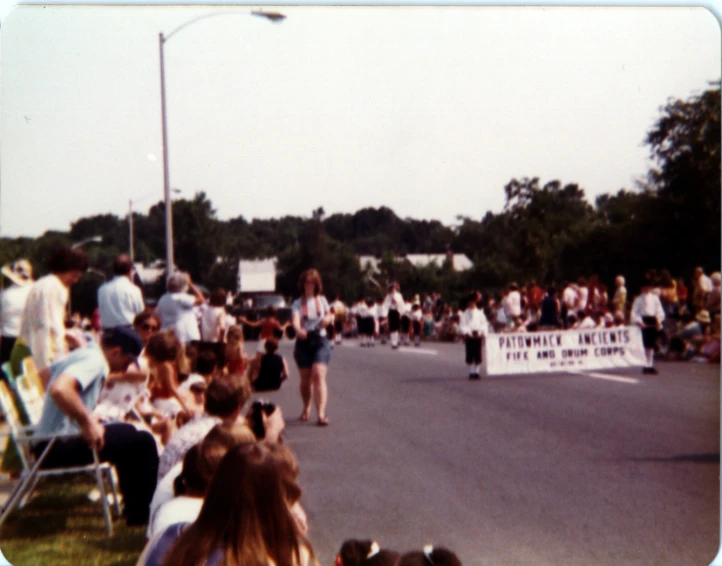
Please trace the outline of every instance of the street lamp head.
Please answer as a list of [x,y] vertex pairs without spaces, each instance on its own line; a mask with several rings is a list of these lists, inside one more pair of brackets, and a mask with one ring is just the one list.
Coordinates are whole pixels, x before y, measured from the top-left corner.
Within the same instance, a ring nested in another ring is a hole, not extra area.
[[250,13],[255,16],[263,17],[275,23],[279,23],[287,17],[285,15],[277,12],[253,11]]

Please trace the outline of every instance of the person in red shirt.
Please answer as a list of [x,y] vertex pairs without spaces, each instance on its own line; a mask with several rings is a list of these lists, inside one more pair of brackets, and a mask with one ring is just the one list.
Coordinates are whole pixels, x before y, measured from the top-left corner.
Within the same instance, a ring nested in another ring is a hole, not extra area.
[[267,339],[272,338],[280,339],[290,322],[282,325],[277,318],[277,308],[273,306],[269,306],[266,310],[265,317],[256,322],[249,321],[244,317],[239,317],[242,323],[252,327],[261,327],[254,363],[260,364],[260,361],[265,352],[265,343]]
[[529,284],[527,288],[527,296],[529,304],[529,308],[533,311],[535,311],[539,309],[544,296],[544,291],[541,287],[536,284],[535,280],[530,280]]

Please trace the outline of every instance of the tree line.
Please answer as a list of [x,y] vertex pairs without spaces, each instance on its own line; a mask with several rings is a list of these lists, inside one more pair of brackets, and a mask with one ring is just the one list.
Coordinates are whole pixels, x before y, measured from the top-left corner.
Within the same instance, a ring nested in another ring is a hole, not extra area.
[[[647,268],[665,268],[689,281],[694,266],[703,265],[708,272],[720,269],[720,86],[717,82],[701,94],[682,100],[669,100],[644,138],[653,164],[646,177],[637,181],[636,187],[598,196],[591,204],[578,184],[554,180],[543,183],[536,177],[513,178],[504,186],[505,206],[501,213],[487,212],[482,218],[458,217],[459,223],[451,228],[436,220],[401,219],[389,207],[365,208],[351,214],[326,214],[321,206],[309,215],[247,220],[242,216],[225,221],[218,220],[212,203],[204,192],[173,202],[176,266],[208,288],[235,289],[239,259],[278,257],[277,291],[293,297],[300,272],[309,267],[317,267],[323,275],[326,294],[352,301],[363,295],[382,295],[386,280],[398,280],[405,294],[437,291],[454,301],[472,288],[494,293],[513,281],[552,284],[595,273],[610,286],[616,274],[624,274],[633,293]],[[107,213],[73,221],[68,232],[49,231],[37,238],[0,238],[0,265],[22,257],[32,260],[37,276],[45,273],[45,259],[51,249],[101,234],[103,243],[86,247],[93,268],[109,275],[114,257],[129,250],[128,219]],[[134,212],[135,259],[146,264],[165,257],[165,208],[160,201],[145,214]],[[465,253],[475,264],[471,270],[457,274],[449,264],[416,268],[394,259],[409,253],[447,253]],[[86,311],[94,306],[95,290],[102,280],[96,273],[88,273],[73,292],[73,304]],[[356,255],[373,255],[381,259],[381,274],[362,273]]]

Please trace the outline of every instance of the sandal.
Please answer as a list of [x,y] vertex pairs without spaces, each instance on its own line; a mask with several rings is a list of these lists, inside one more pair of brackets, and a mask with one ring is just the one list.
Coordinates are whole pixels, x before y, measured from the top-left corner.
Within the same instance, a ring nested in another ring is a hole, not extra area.
[[308,411],[304,411],[299,418],[300,421],[307,421],[309,420],[309,416]]
[[319,417],[317,424],[319,426],[327,426],[329,425],[329,421],[328,417]]

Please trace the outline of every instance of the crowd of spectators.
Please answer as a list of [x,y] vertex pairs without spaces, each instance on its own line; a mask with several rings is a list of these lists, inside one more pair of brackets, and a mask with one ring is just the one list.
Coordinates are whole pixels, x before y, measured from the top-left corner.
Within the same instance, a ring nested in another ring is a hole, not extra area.
[[[608,328],[633,324],[632,307],[634,296],[629,296],[623,274],[616,276],[611,290],[595,275],[542,287],[533,280],[524,285],[512,282],[496,294],[485,294],[475,291],[480,298],[479,305],[489,323],[489,332],[499,333],[578,329]],[[673,277],[668,270],[649,270],[645,275],[662,304],[664,317],[657,347],[659,354],[664,358],[719,362],[720,310],[720,272],[705,275],[703,268],[699,267],[694,270],[688,288],[683,278]],[[413,326],[408,331],[411,338],[401,343],[423,340],[459,341],[463,339],[460,322],[467,304],[452,304],[444,300],[438,291],[408,298],[405,305],[407,314],[418,310],[419,325],[415,333]],[[361,318],[371,317],[375,319],[375,336],[383,342],[388,338],[387,321],[383,303],[364,296],[346,311],[341,327],[345,335],[354,336],[363,332]]]
[[[33,447],[37,455],[49,448],[42,467],[64,467],[92,463],[95,449],[102,460],[116,465],[126,521],[130,525],[147,525],[148,542],[138,561],[138,565],[185,564],[263,564],[294,565],[318,564],[307,534],[308,523],[301,499],[296,458],[282,440],[285,423],[280,407],[266,401],[250,399],[256,382],[261,390],[277,389],[288,374],[287,362],[277,354],[279,334],[285,327],[273,322],[273,313],[269,311],[263,345],[251,360],[244,352],[243,332],[224,307],[226,295],[216,292],[209,301],[184,273],[175,273],[168,279],[168,292],[159,300],[157,309],[145,309],[139,289],[131,283],[132,265],[125,255],[116,260],[114,278],[99,288],[99,311],[93,320],[73,320],[67,316],[68,291],[87,268],[87,259],[81,250],[63,249],[54,257],[54,272],[35,283],[28,262],[16,262],[3,271],[14,284],[2,296],[3,345],[3,361],[17,361],[17,372],[23,372],[23,360],[31,355],[39,368],[45,402],[37,429],[45,438],[67,433],[51,445],[44,439]],[[437,564],[460,565],[454,554],[437,551]],[[336,561],[351,566],[353,558],[340,552]],[[417,553],[410,553],[406,562],[387,562],[411,566]]]

